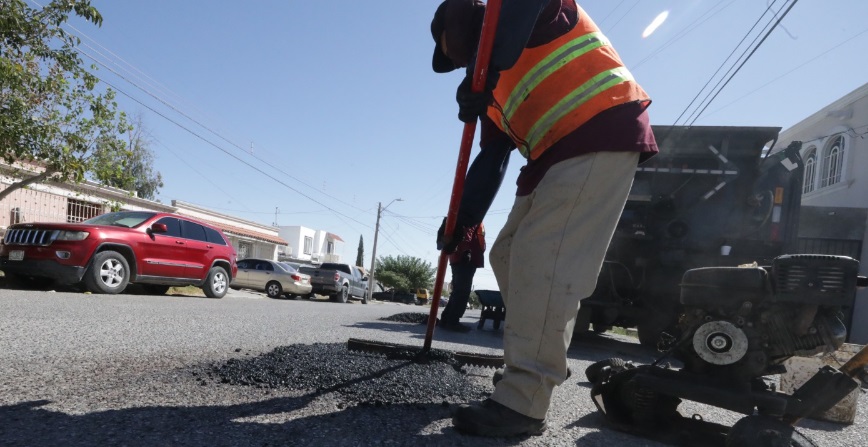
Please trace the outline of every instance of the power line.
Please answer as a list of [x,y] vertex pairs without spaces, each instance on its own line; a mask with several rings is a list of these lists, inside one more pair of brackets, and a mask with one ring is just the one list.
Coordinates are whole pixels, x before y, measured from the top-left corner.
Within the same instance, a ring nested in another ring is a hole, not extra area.
[[626,0],[621,0],[607,15],[603,17],[603,19],[598,23],[602,26],[610,16],[626,2]]
[[846,39],[822,51],[815,56],[798,65],[786,72],[776,77],[765,83],[730,102],[720,107],[709,113],[709,115],[712,115],[743,99],[781,79],[814,61],[828,55],[832,50],[836,49],[862,35],[868,32],[868,27],[852,37]]
[[636,0],[636,1],[618,20],[608,29],[613,29],[639,4],[639,0]]
[[755,53],[768,37],[786,16],[793,7],[794,7],[798,0],[793,0],[789,6],[773,25],[768,30],[759,42],[755,45],[750,53],[746,56],[742,62],[705,104],[690,123],[691,127],[712,102],[728,84],[740,70]]
[[143,106],[198,138],[204,142],[245,165],[271,179],[285,187],[310,200],[321,205],[339,216],[345,217],[359,224],[367,227],[367,225],[320,202],[312,198],[301,192],[277,178],[235,155],[185,126],[170,118],[110,83],[100,78],[100,81],[112,88],[123,94],[132,100]]
[[[310,185],[275,167],[274,164],[262,159],[255,155],[248,153],[245,149],[199,121],[187,114],[153,93],[143,88],[105,64],[87,52],[80,49],[77,50],[94,61],[101,66],[107,69],[123,80],[132,85],[190,121],[238,149],[243,153],[263,163],[278,172],[296,181],[301,184],[330,198],[360,211],[365,211],[360,208],[345,202],[341,199],[320,191]],[[167,118],[165,115],[159,114],[163,117],[185,130],[189,130],[176,122]],[[304,197],[324,206],[322,203],[304,194]],[[116,87],[112,87],[121,92],[126,96],[132,98],[130,95]],[[291,188],[292,190],[301,194],[298,190]],[[135,100],[141,104],[144,105],[141,101]],[[105,82],[102,78],[101,81]]]
[[770,4],[763,13],[748,31],[742,39],[721,64],[687,106],[675,120],[675,124],[677,124],[699,98],[705,90],[733,56],[739,47],[743,44],[750,34],[755,29],[772,7]]
[[240,202],[229,193],[223,190],[219,185],[214,182],[207,176],[202,173],[167,146],[158,139],[154,137],[150,137],[158,144],[163,147],[171,154],[176,157],[191,170],[196,173],[203,178],[214,187],[219,191],[237,202]]
[[[120,78],[182,116],[248,155],[248,153],[244,148],[181,110],[156,94],[142,87],[89,53],[79,47],[74,50],[81,53]],[[86,34],[67,23],[66,26],[106,50],[112,57],[108,57],[88,44],[83,44],[101,56],[120,68],[120,64],[114,63],[112,58],[120,60],[160,86],[160,83],[127,62]],[[261,162],[282,174],[315,191],[343,204],[364,212],[365,210],[324,192],[279,169],[270,162],[262,159],[251,153],[251,157]],[[190,131],[176,122],[159,113],[157,114],[185,130]],[[135,99],[127,93],[114,86],[115,89],[144,106],[142,102]],[[303,196],[321,205],[326,206],[308,196]],[[34,4],[40,7],[44,7],[34,0],[29,0]],[[101,78],[97,77],[104,83],[111,85]],[[156,113],[153,108],[148,108]],[[133,72],[133,76],[138,77]]]
[[[773,13],[769,23],[765,25],[764,30],[767,30],[761,39],[758,34],[752,42],[735,61],[732,65],[700,102],[687,118],[689,127],[693,125],[707,108],[752,56],[797,2],[799,0],[792,0],[789,6],[773,24],[772,22],[779,13]],[[676,120],[676,125],[702,94],[733,56],[738,49],[744,43],[774,6],[777,0],[768,6],[747,33],[706,83]]]

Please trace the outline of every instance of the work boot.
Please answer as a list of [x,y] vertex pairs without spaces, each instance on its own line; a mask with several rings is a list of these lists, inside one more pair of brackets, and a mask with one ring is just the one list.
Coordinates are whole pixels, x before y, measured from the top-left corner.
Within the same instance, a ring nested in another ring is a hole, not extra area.
[[479,436],[500,437],[523,435],[540,435],[547,429],[545,419],[536,419],[526,416],[490,399],[487,399],[480,404],[468,405],[461,405],[456,411],[452,419],[454,427],[462,433]]
[[[504,368],[502,367],[496,369],[492,378],[493,385],[496,386],[499,381],[503,378],[504,372]],[[567,374],[566,378],[568,379],[571,375],[572,374],[571,370],[568,366],[567,370]]]
[[459,322],[448,322],[441,319],[438,321],[437,326],[445,330],[453,332],[465,333],[471,331],[472,328]]

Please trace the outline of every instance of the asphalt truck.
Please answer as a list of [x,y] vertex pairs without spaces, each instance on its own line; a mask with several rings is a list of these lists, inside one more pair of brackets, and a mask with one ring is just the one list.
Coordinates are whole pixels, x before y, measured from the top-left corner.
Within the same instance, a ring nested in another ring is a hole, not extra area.
[[647,346],[656,346],[663,334],[676,326],[683,307],[679,301],[682,277],[688,270],[701,267],[734,266],[755,263],[764,266],[780,255],[795,252],[804,166],[799,152],[800,142],[780,150],[774,148],[780,127],[652,126],[661,152],[637,168],[631,191],[611,242],[593,295],[582,301],[575,329],[576,334],[590,330],[601,332],[614,326],[637,329],[640,342]]

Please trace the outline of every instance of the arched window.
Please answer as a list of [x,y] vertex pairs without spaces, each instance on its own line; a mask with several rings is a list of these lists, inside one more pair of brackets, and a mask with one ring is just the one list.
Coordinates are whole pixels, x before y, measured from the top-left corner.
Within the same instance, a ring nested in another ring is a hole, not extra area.
[[845,146],[844,135],[837,135],[831,139],[825,150],[823,158],[821,187],[829,186],[838,183],[842,180],[843,162]]
[[812,147],[807,150],[804,161],[803,195],[814,191],[815,187],[815,182],[817,163],[817,154],[816,147]]

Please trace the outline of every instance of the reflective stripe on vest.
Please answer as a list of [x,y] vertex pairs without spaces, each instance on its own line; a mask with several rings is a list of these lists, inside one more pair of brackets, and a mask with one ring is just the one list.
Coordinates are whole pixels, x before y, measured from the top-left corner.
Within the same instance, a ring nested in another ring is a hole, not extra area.
[[[561,100],[532,126],[526,139],[529,146],[534,147],[554,124],[570,112],[583,104],[596,95],[618,84],[628,81],[634,81],[632,74],[624,67],[619,67],[599,74],[585,83]],[[530,156],[525,147],[518,147],[525,157]]]
[[524,156],[535,160],[547,149],[600,113],[610,108],[630,102],[639,101],[648,104],[650,99],[625,66],[607,38],[585,12],[579,7],[579,21],[570,31],[541,46],[525,49],[511,68],[501,71],[500,81],[493,92],[494,102],[487,114],[513,141]]
[[536,65],[524,76],[510,95],[508,100],[503,106],[503,115],[507,120],[511,118],[518,104],[543,80],[556,70],[592,50],[609,44],[608,40],[602,33],[596,32],[576,38],[561,47]]

